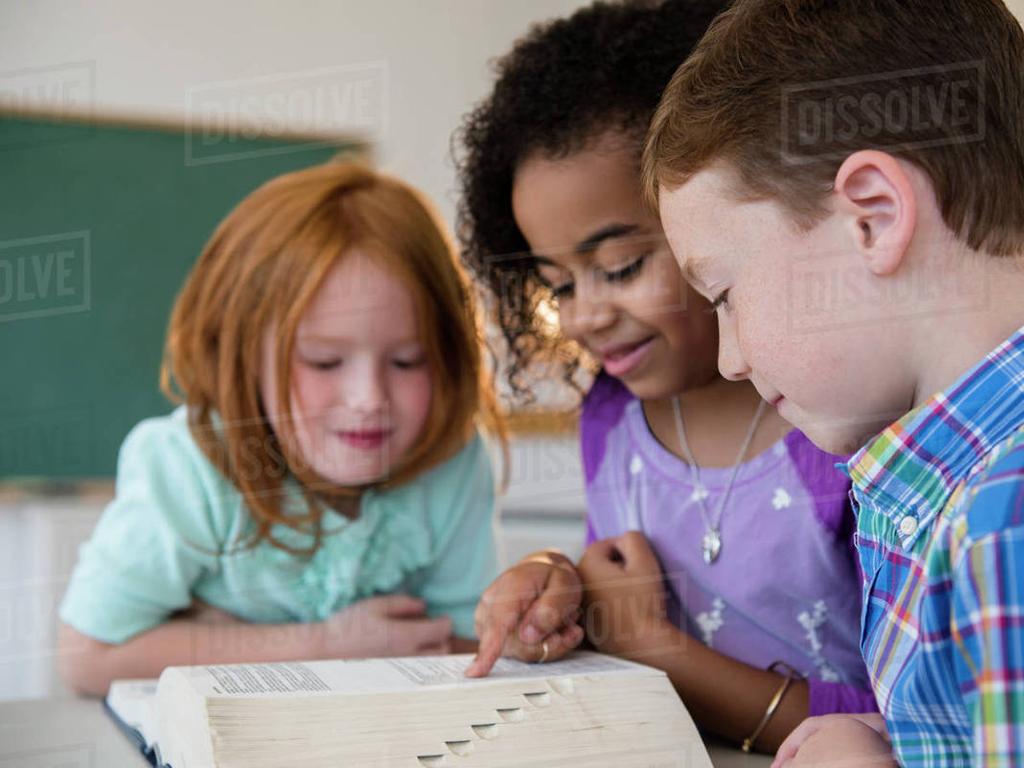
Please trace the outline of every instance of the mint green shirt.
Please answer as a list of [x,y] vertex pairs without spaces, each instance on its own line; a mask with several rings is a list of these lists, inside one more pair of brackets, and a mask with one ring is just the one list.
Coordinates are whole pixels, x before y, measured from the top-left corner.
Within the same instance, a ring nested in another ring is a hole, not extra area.
[[[295,556],[264,541],[254,547],[241,546],[253,527],[241,494],[207,459],[190,434],[184,406],[167,416],[144,420],[127,435],[119,454],[116,496],[103,513],[89,541],[83,545],[59,612],[62,620],[80,632],[106,643],[120,643],[167,620],[173,612],[190,607],[194,597],[252,623],[313,622],[323,620],[357,601],[376,595],[403,593],[423,598],[431,616],[450,615],[457,636],[473,638],[473,612],[482,591],[498,573],[494,529],[494,486],[491,464],[483,441],[478,434],[457,455],[399,488],[365,493],[358,518],[352,521],[331,510],[324,510],[322,546],[310,557]],[[309,547],[313,537],[276,525],[276,537],[294,547]],[[287,487],[294,502],[302,498],[295,483]]]

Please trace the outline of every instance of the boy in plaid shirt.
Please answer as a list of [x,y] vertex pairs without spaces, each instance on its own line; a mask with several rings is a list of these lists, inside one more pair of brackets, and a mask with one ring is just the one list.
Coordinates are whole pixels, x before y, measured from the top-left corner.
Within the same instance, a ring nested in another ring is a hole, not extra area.
[[658,206],[676,258],[696,289],[714,302],[720,320],[720,368],[727,378],[749,378],[780,413],[828,452],[855,453],[847,465],[858,516],[857,543],[865,580],[861,646],[884,722],[879,717],[837,715],[805,721],[780,749],[775,764],[944,766],[1024,765],[1024,33],[1001,0],[739,0],[718,19],[667,88],[649,134],[644,157],[645,191]]

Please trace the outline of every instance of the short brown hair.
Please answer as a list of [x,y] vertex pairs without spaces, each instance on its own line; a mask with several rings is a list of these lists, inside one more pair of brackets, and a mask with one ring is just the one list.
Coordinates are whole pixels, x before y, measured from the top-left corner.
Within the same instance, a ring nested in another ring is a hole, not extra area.
[[713,162],[723,161],[736,171],[743,194],[781,201],[801,226],[810,227],[824,214],[823,200],[832,189],[837,170],[848,155],[863,149],[880,149],[916,165],[930,177],[946,225],[973,249],[1001,255],[1019,252],[1024,245],[1024,31],[1001,0],[739,0],[718,18],[669,83],[651,125],[642,161],[645,197],[656,206],[659,187],[676,188]]
[[[292,550],[275,539],[271,528],[277,523],[312,533],[317,546],[320,539],[321,506],[317,501],[356,497],[363,489],[335,487],[313,474],[308,464],[289,450],[290,441],[275,435],[262,407],[259,384],[260,353],[265,333],[273,329],[276,347],[276,377],[282,428],[291,428],[291,362],[297,326],[310,302],[332,267],[356,247],[401,279],[413,296],[433,384],[430,412],[416,447],[380,486],[398,486],[453,455],[470,440],[477,417],[502,432],[489,376],[482,362],[482,335],[469,282],[437,214],[417,192],[402,182],[351,162],[338,162],[303,170],[272,179],[249,195],[220,224],[192,270],[176,302],[170,322],[161,380],[166,395],[187,405],[191,433],[208,458],[240,490],[257,527],[252,543],[266,537],[273,545]],[[298,480],[309,504],[308,514],[298,515],[283,510],[282,480],[288,473]]]

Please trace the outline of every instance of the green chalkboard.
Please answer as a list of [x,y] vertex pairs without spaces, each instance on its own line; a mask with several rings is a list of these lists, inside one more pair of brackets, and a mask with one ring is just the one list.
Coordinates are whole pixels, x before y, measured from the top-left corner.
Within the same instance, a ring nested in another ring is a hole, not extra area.
[[115,472],[118,444],[141,418],[168,412],[172,406],[159,392],[158,376],[166,325],[174,299],[186,275],[218,222],[251,190],[275,175],[326,161],[341,151],[360,152],[360,145],[308,140],[193,136],[188,130],[0,116],[0,479],[35,477],[51,479],[109,477]]

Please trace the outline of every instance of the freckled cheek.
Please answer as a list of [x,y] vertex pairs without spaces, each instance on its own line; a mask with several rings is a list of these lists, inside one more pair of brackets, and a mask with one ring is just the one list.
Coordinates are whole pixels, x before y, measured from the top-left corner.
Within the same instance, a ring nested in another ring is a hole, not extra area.
[[341,382],[336,377],[296,366],[293,370],[292,381],[292,409],[296,418],[303,416],[310,418],[314,418],[340,405]]
[[784,324],[778,314],[779,308],[776,303],[750,299],[734,304],[732,317],[725,322],[732,327],[727,328],[723,324],[722,332],[731,334],[735,343],[744,359],[753,372],[770,377],[781,367],[780,358],[785,357],[789,339],[784,329]]
[[400,430],[410,436],[419,434],[429,414],[432,400],[432,381],[428,372],[424,371],[412,375],[408,375],[395,382],[392,388],[393,394],[391,404],[398,421]]
[[814,342],[813,337],[797,333],[789,334],[775,330],[755,341],[756,353],[750,353],[754,357],[752,368],[771,384],[792,400],[808,408],[816,409],[822,404],[832,400],[834,392],[823,376],[823,372],[837,371],[838,361],[821,354],[821,350]]

